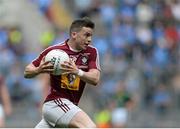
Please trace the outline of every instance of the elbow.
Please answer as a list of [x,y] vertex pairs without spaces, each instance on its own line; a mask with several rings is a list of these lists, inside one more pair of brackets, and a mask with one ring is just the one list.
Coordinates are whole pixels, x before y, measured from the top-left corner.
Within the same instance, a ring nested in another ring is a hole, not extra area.
[[30,77],[28,75],[24,75],[24,78],[28,79]]
[[27,75],[25,71],[24,73],[24,78],[29,78],[28,73]]
[[26,67],[24,71],[24,78],[29,78],[29,73],[28,75],[29,71],[28,73],[28,67]]
[[100,80],[100,76],[97,76],[93,78],[92,85],[97,86],[98,85]]
[[28,73],[27,71],[24,71],[24,78],[29,79],[27,78],[31,78],[33,77],[29,74]]
[[94,83],[91,85],[96,86],[98,85],[98,83]]
[[94,79],[91,84],[95,86],[97,86],[99,82],[99,79]]
[[36,69],[30,65],[26,67],[24,71],[24,78],[32,78],[38,74],[38,70],[37,72]]
[[24,78],[29,79],[33,77],[29,75],[24,75]]
[[24,78],[28,79],[33,78],[33,76],[28,74],[24,74]]

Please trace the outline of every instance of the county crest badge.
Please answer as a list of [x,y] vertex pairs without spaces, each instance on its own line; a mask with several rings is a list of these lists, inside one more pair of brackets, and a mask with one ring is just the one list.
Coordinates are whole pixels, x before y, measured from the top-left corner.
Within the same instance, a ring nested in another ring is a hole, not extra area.
[[87,56],[83,56],[81,60],[82,60],[82,64],[86,65],[88,60],[88,57]]

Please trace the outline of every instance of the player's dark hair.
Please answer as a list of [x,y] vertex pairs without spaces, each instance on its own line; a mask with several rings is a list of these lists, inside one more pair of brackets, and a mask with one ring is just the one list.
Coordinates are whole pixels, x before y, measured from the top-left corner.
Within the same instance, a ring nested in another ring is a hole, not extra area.
[[73,21],[70,27],[70,34],[73,32],[77,32],[81,30],[83,26],[84,27],[87,27],[93,29],[94,29],[95,25],[94,22],[93,22],[87,17],[83,17],[85,18],[74,20],[76,21]]

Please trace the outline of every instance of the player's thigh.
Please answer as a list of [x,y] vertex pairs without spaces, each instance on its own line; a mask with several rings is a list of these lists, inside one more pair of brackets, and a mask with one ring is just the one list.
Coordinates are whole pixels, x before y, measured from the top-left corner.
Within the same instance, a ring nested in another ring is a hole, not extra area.
[[51,127],[47,121],[43,119],[36,125],[35,129],[36,128],[51,128]]
[[69,127],[73,127],[76,128],[74,127],[83,128],[96,128],[96,125],[95,124],[90,118],[84,111],[80,111],[77,113],[76,114],[71,120],[69,124]]
[[53,127],[67,127],[69,125],[70,121],[77,113],[78,112],[82,110],[77,106],[73,104],[73,103],[66,99],[60,98],[57,99],[52,101],[46,102],[43,106],[43,116],[46,121]]

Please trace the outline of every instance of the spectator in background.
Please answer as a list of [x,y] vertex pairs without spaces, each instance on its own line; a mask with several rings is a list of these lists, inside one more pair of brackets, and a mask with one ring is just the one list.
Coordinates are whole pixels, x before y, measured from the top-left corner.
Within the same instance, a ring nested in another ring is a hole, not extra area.
[[10,98],[8,90],[3,77],[0,73],[0,99],[1,97],[0,104],[0,126],[1,128],[5,127],[5,115],[9,116],[11,114],[12,110]]
[[167,114],[168,110],[169,109],[171,104],[172,104],[171,96],[169,92],[169,90],[168,90],[166,85],[162,83],[158,84],[155,90],[155,92],[153,98],[153,103],[158,114],[158,115],[163,116]]
[[103,108],[105,109],[101,109],[100,111],[95,114],[95,121],[98,128],[110,128],[111,126],[110,122],[111,120],[111,113],[109,109],[107,108]]
[[111,122],[112,115],[111,113],[112,111],[115,107],[116,106],[115,101],[112,101],[110,100],[106,102],[103,104],[107,106],[105,106],[101,107],[101,110],[95,113],[95,117],[94,118],[98,128],[110,128],[112,127]]
[[124,81],[119,81],[117,87],[115,95],[113,96],[115,103],[116,101],[116,106],[112,111],[112,127],[115,128],[125,128],[127,125],[128,118],[129,116],[129,112],[133,107],[133,101],[131,96],[127,90],[126,87],[126,83],[125,85]]

